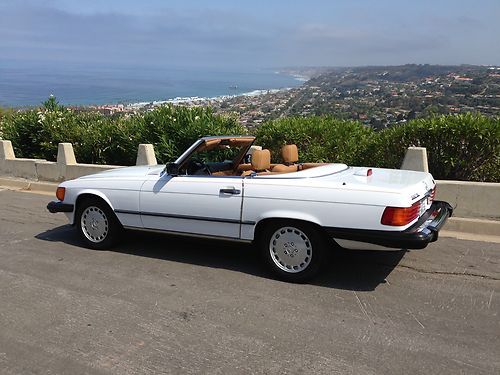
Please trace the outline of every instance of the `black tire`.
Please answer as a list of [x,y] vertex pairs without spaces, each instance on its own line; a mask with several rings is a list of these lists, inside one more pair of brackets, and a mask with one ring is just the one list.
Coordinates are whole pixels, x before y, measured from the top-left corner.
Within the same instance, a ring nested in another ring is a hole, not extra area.
[[268,223],[264,223],[260,233],[258,233],[258,244],[260,253],[263,260],[268,269],[278,278],[284,281],[298,283],[306,282],[316,276],[327,258],[328,244],[324,235],[314,225],[302,222],[294,221],[271,221]]
[[75,225],[81,238],[84,242],[86,246],[92,249],[102,250],[111,248],[116,244],[123,229],[115,214],[108,205],[102,200],[98,198],[87,198],[78,204],[75,217]]

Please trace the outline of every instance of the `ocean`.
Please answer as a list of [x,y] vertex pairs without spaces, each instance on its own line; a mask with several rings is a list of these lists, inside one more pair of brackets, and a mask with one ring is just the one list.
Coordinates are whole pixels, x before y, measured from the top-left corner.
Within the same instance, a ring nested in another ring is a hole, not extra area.
[[211,69],[168,67],[98,66],[78,64],[55,66],[51,64],[18,64],[11,62],[0,62],[0,107],[25,107],[38,105],[52,95],[63,105],[81,105],[131,103],[168,100],[180,97],[212,97],[243,94],[258,90],[280,89],[299,86],[302,82],[295,77],[272,70],[260,69]]

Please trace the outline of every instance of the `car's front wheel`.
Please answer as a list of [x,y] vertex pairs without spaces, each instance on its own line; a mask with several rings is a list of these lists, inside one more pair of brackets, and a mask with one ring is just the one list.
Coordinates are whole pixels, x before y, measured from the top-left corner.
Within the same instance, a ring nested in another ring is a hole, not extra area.
[[76,214],[75,223],[80,234],[87,247],[94,249],[106,249],[112,247],[116,242],[122,228],[114,213],[106,203],[97,198],[87,198],[78,205]]
[[322,233],[311,224],[300,222],[294,222],[276,221],[274,222],[266,223],[260,236],[259,243],[261,254],[268,268],[279,278],[285,281],[294,282],[304,282],[316,276],[320,270],[322,263],[324,263],[328,245]]

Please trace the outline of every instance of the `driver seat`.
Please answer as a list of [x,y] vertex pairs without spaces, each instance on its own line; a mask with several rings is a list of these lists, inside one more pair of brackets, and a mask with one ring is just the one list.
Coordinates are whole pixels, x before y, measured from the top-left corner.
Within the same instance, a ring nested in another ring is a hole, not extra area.
[[251,161],[251,165],[252,169],[245,171],[240,175],[243,177],[250,175],[254,173],[262,173],[271,172],[269,171],[271,164],[271,159],[270,152],[267,148],[262,150],[255,150],[252,154]]

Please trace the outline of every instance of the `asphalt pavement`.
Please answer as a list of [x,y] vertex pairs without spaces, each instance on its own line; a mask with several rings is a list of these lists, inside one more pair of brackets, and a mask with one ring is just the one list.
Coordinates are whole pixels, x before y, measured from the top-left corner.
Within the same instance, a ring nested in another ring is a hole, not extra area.
[[442,238],[424,250],[388,252],[365,251],[337,252],[321,276],[309,284],[297,285],[274,280],[263,270],[251,246],[143,233],[126,233],[121,244],[110,252],[85,249],[63,214],[49,214],[45,208],[49,196],[0,189],[0,374],[254,374],[500,374],[500,244]]

